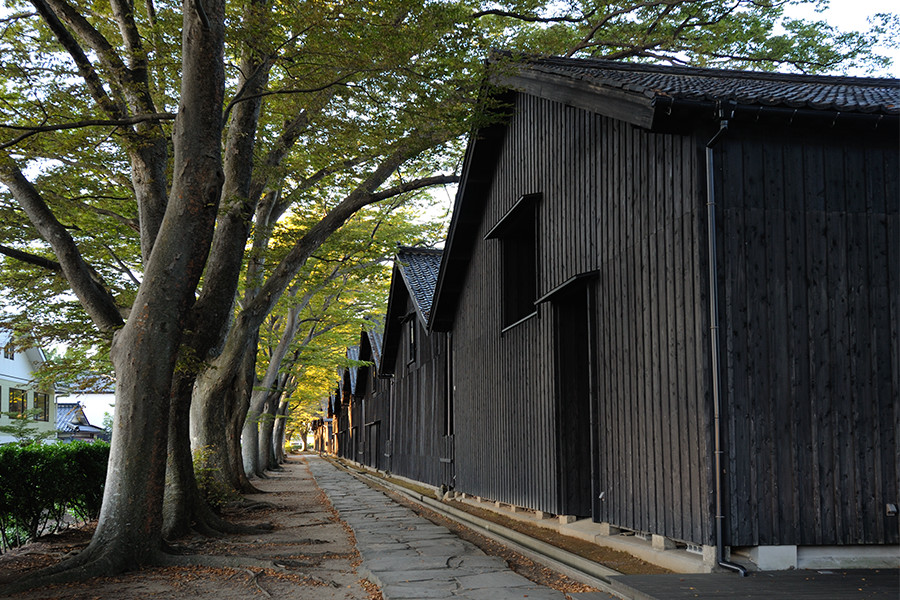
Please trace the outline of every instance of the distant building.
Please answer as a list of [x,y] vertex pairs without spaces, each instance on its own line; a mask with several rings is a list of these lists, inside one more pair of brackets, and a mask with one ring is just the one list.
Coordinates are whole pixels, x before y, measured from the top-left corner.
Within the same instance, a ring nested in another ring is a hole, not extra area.
[[[35,386],[34,373],[46,359],[41,348],[31,348],[21,351],[14,350],[8,332],[0,329],[0,425],[10,425],[13,421],[10,414],[25,415],[32,421],[37,433],[47,433],[55,431],[56,419],[56,408],[55,391],[51,388],[42,388]],[[15,438],[8,434],[0,433],[0,444],[15,442]]]
[[99,440],[108,441],[110,437],[108,432],[102,428],[92,425],[85,414],[83,406],[79,403],[61,403],[57,403],[57,414],[56,423],[58,439],[62,441],[82,440],[89,441]]

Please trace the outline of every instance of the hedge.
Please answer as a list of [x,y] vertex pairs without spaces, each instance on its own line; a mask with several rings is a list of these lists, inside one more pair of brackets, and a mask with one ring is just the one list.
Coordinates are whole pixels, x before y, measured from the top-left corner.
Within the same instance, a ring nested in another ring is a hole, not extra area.
[[100,511],[109,455],[109,444],[102,442],[91,443],[76,441],[68,444],[34,444],[26,446],[11,444],[0,446],[0,551],[23,544],[43,534],[55,531],[61,527],[67,514],[80,522],[96,519]]

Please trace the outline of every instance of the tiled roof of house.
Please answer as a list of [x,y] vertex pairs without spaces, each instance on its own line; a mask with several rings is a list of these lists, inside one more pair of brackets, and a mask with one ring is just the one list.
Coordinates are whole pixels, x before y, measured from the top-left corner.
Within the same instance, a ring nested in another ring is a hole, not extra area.
[[397,254],[397,265],[418,308],[427,323],[431,310],[434,292],[440,268],[442,250],[410,247],[399,247]]
[[650,98],[669,97],[682,100],[705,101],[733,101],[740,104],[854,112],[895,114],[900,113],[900,79],[886,79],[808,75],[651,65],[592,59],[547,58],[529,61],[524,70],[561,76],[627,92],[638,93]]
[[86,416],[80,403],[57,403],[56,426],[57,430],[64,433],[69,433],[73,432],[77,429],[82,432],[93,432],[97,433],[105,431],[101,428],[90,424]]

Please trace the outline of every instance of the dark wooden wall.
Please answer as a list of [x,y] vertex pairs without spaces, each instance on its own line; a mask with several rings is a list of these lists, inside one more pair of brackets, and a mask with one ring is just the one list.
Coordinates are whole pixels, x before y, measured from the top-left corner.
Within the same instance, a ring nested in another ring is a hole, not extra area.
[[368,334],[363,331],[360,346],[360,360],[373,363],[359,368],[356,393],[361,407],[361,425],[364,429],[362,440],[362,454],[360,460],[365,465],[382,470],[390,470],[390,449],[389,444],[391,435],[390,379],[380,378],[378,372]]
[[708,394],[704,275],[695,263],[706,243],[700,220],[705,207],[700,152],[695,138],[648,133],[633,126],[520,94],[495,174],[454,325],[457,486],[459,490],[554,513],[580,512],[560,484],[573,478],[559,470],[567,440],[557,440],[585,413],[558,406],[570,383],[554,375],[552,301],[539,307],[539,316],[501,334],[499,248],[494,240],[480,240],[523,194],[543,193],[538,206],[539,295],[546,294],[576,275],[595,272],[596,374],[597,493],[604,496],[593,517],[597,520],[701,543],[711,542]]
[[[445,484],[441,461],[445,423],[443,409],[446,386],[446,334],[438,333],[428,334],[416,316],[416,361],[409,362],[409,333],[407,327],[402,327],[401,341],[398,347],[391,390],[393,410],[390,447],[391,451],[390,468],[392,473],[437,486]],[[407,295],[404,310],[397,310],[396,315],[405,315],[414,311],[411,302]]]
[[336,426],[335,432],[337,440],[337,445],[335,451],[338,456],[351,460],[356,460],[354,447],[355,441],[353,428],[353,413],[354,409],[350,373],[350,367],[341,370],[341,382],[339,390],[339,409],[336,413],[334,422]]
[[886,517],[885,504],[900,499],[897,433],[900,416],[898,324],[900,297],[899,149],[896,134],[876,138],[855,134],[825,136],[799,132],[756,134],[735,129],[718,152],[722,207],[719,225],[723,347],[728,350],[725,379],[730,415],[729,428],[731,539],[733,544],[850,544],[900,541],[897,518]]
[[[593,517],[619,526],[701,544],[715,543],[708,279],[705,146],[714,129],[686,135],[649,133],[631,125],[525,95],[519,95],[490,187],[453,327],[456,482],[459,491],[554,513],[582,512],[584,498],[573,498],[572,445],[585,445],[583,432],[572,429],[585,412],[564,403],[581,394],[585,379],[560,366],[559,338],[554,333],[553,306],[565,311],[566,301],[555,296],[539,306],[538,315],[502,333],[501,241],[483,238],[524,194],[543,194],[537,206],[540,296],[584,273],[595,340],[578,340],[568,354],[590,354],[592,397],[594,469],[581,462],[585,478],[593,477]],[[898,543],[897,520],[885,516],[885,504],[900,498],[896,432],[900,424],[898,202],[897,137],[867,138],[856,134],[734,127],[717,152],[720,197],[718,238],[723,362],[728,545]],[[577,319],[565,326],[578,332]]]
[[389,444],[391,437],[390,380],[376,378],[373,366],[369,375],[370,379],[369,392],[366,396],[365,404],[366,442],[365,464],[378,469],[385,470],[390,470],[390,449]]

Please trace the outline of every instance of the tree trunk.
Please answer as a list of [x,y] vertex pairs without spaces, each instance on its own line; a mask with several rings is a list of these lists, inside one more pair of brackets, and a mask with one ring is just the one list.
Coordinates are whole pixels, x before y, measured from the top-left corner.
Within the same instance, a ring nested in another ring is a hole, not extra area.
[[274,450],[274,435],[276,415],[278,407],[278,399],[281,395],[277,392],[267,394],[267,400],[264,407],[260,421],[258,445],[259,459],[260,466],[264,470],[274,470],[278,468]]
[[194,504],[201,500],[195,477],[189,439],[189,423],[191,391],[194,378],[176,374],[172,387],[169,422],[168,455],[163,511],[163,534],[166,539],[173,539],[183,536],[191,530]]
[[248,477],[261,477],[263,469],[260,464],[259,455],[259,432],[261,412],[253,410],[253,403],[252,399],[243,424],[241,435],[242,460],[245,473]]
[[285,399],[280,401],[277,413],[277,419],[275,424],[274,439],[273,443],[275,455],[276,463],[280,465],[284,463],[286,459],[284,448],[289,401]]
[[181,103],[173,135],[175,174],[170,199],[127,324],[115,334],[110,352],[116,375],[116,406],[113,438],[100,518],[89,547],[71,561],[65,561],[52,570],[63,572],[51,577],[45,572],[36,575],[44,584],[98,574],[110,574],[153,561],[162,552],[163,501],[167,459],[171,385],[182,336],[208,253],[220,197],[222,179],[220,152],[222,125],[220,108],[224,95],[224,4],[219,0],[205,0],[205,19],[201,20],[195,10],[184,11]]
[[243,493],[258,492],[249,482],[245,483],[242,469],[236,468],[231,449],[233,442],[222,434],[231,431],[231,426],[226,409],[228,405],[234,403],[236,392],[234,388],[235,381],[233,377],[215,377],[220,374],[214,366],[201,374],[196,383],[190,411],[190,437],[191,447],[194,451],[203,448],[209,453],[210,462],[215,469],[215,477],[218,485]]

